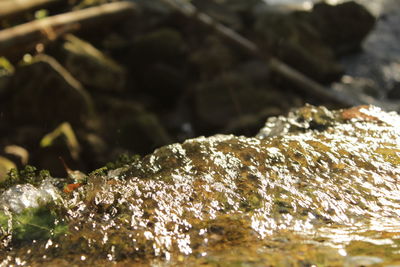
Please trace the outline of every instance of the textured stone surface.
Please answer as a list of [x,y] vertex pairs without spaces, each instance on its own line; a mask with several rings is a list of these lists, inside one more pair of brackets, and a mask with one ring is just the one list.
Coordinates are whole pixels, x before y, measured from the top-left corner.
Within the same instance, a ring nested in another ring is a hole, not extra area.
[[[78,264],[89,263],[103,263],[112,260],[129,263],[158,256],[168,260],[165,265],[194,265],[207,264],[215,266],[236,264],[250,266],[286,266],[303,263],[342,266],[348,262],[356,264],[366,261],[393,263],[397,261],[400,190],[397,182],[400,176],[399,117],[396,113],[386,113],[373,106],[362,106],[340,111],[330,111],[322,107],[306,106],[286,116],[270,119],[256,138],[228,135],[218,135],[187,140],[183,143],[164,146],[153,153],[122,168],[100,175],[91,175],[87,183],[67,198],[64,203],[70,228],[68,235],[52,242],[51,247],[38,244],[33,259],[44,262],[42,255],[46,254],[50,263],[59,264],[59,259],[70,259]],[[377,257],[367,259],[359,256],[365,254]]]

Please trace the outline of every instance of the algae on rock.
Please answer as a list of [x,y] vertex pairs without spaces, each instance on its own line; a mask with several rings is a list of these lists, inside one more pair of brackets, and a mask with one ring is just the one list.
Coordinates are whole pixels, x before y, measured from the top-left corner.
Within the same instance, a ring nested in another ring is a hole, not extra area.
[[[205,264],[216,266],[233,264],[251,266],[303,264],[330,266],[342,266],[347,262],[357,262],[358,256],[368,254],[387,264],[399,263],[400,257],[396,252],[399,248],[400,189],[398,183],[400,175],[400,117],[394,113],[386,113],[373,106],[363,106],[346,110],[330,111],[321,107],[306,106],[288,116],[269,121],[257,137],[251,138],[241,136],[223,135],[197,138],[159,148],[153,153],[122,168],[89,177],[87,184],[65,198],[65,206],[70,232],[66,235],[53,240],[51,248],[39,243],[33,246],[39,248],[28,259],[36,263],[59,263],[60,258],[75,264],[104,264],[109,261],[149,264],[157,256],[164,256],[164,266]],[[361,250],[353,240],[374,244]],[[23,247],[13,251],[25,261]],[[381,245],[389,248],[383,253]]]

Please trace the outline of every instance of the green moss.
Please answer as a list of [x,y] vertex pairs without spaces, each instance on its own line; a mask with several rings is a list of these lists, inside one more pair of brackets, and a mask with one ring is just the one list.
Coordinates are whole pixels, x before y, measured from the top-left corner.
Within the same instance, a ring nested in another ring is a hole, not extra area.
[[13,168],[8,173],[5,179],[2,181],[1,186],[3,188],[7,188],[13,185],[18,183],[19,179],[19,174],[17,169]]
[[98,176],[100,176],[105,175],[108,169],[107,167],[102,167],[100,168],[95,170],[90,173],[89,172],[89,177]]
[[68,233],[68,226],[64,223],[60,223],[57,219],[58,217],[54,209],[48,206],[43,206],[38,208],[31,208],[25,209],[21,214],[7,214],[1,210],[0,215],[0,226],[8,232],[11,232],[13,240],[16,241],[41,240],[46,239]]
[[25,182],[33,184],[37,184],[38,180],[37,178],[38,178],[36,174],[37,168],[33,166],[29,165],[28,164],[25,168],[20,171],[20,178],[21,182]]
[[22,184],[29,183],[33,185],[38,185],[42,181],[47,178],[51,177],[50,172],[47,170],[40,170],[40,171],[35,167],[30,165],[26,165],[22,170],[12,169],[10,170],[4,180],[0,184],[0,188],[4,188],[5,189],[17,184]]
[[[140,158],[140,156],[136,154],[135,155],[125,154],[121,154],[117,159],[116,161],[107,163],[105,167],[108,170],[112,170],[123,167],[129,164],[131,164],[139,160]],[[95,171],[97,171],[103,169],[103,171],[106,169],[102,168]]]

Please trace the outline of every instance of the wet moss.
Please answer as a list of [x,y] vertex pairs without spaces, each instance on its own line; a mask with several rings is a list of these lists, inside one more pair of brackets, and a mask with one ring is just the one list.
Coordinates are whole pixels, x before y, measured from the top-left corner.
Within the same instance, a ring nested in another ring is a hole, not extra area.
[[42,181],[45,179],[50,177],[50,172],[47,170],[39,170],[35,167],[30,165],[26,165],[23,169],[19,170],[15,169],[11,169],[8,173],[4,180],[0,183],[0,189],[6,189],[14,185],[19,184],[23,184],[28,183],[33,185],[37,185]]
[[9,212],[0,211],[0,227],[4,235],[11,235],[13,242],[40,240],[44,240],[66,234],[68,233],[68,228],[67,224],[57,220],[58,216],[56,213],[55,208],[48,205],[35,208],[31,208],[25,209],[21,214],[13,214]]
[[[125,153],[126,154],[122,154],[115,160],[117,161],[107,163],[105,167],[108,170],[112,170],[123,167],[127,165],[132,164],[140,159],[140,156],[136,154],[134,155],[127,154]],[[104,170],[103,167],[102,169]]]

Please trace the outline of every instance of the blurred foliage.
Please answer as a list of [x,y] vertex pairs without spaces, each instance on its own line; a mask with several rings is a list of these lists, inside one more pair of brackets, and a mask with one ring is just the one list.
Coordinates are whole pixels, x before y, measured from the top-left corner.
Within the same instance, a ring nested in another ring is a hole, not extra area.
[[8,74],[12,74],[14,72],[14,68],[12,64],[4,57],[0,57],[0,76]]
[[35,19],[42,19],[48,17],[49,13],[49,11],[45,9],[41,9],[37,11],[34,14]]
[[8,159],[0,156],[0,181],[6,180],[7,174],[11,169],[16,168],[16,167],[15,163]]
[[69,149],[72,157],[76,160],[79,156],[79,154],[81,149],[77,138],[72,127],[71,127],[70,123],[66,122],[61,123],[56,129],[44,136],[40,142],[40,146],[42,147],[46,147],[50,146],[61,136],[65,137],[66,142]]

